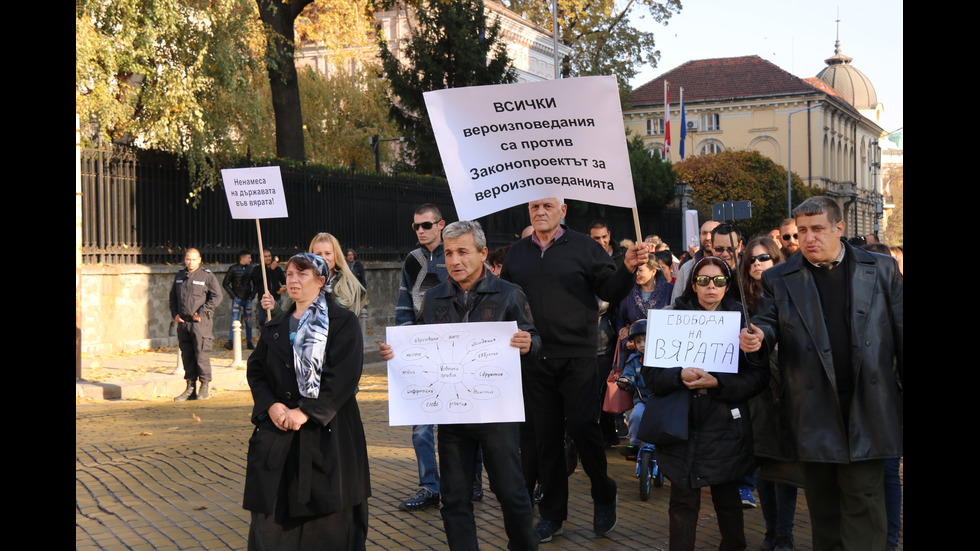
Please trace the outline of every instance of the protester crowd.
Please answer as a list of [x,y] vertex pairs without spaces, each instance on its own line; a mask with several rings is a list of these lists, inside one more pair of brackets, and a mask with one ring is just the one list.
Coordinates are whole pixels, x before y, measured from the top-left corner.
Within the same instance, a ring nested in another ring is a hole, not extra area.
[[[397,507],[406,512],[441,506],[446,540],[453,551],[478,549],[472,502],[483,499],[483,469],[501,508],[510,550],[537,549],[568,529],[568,452],[573,449],[591,483],[594,535],[601,538],[617,528],[618,488],[608,473],[606,450],[615,445],[632,462],[643,444],[650,444],[671,490],[667,526],[671,550],[695,550],[702,488],[709,488],[725,550],[755,549],[783,551],[795,549],[793,529],[799,489],[803,488],[811,516],[814,549],[897,549],[900,534],[901,486],[897,473],[903,450],[903,284],[901,248],[875,243],[873,237],[844,239],[846,225],[834,200],[819,196],[805,201],[772,233],[745,238],[732,222],[706,221],[700,228],[700,243],[676,256],[658,236],[616,243],[606,223],[598,219],[581,233],[562,224],[567,207],[559,197],[529,202],[530,226],[520,240],[491,253],[479,222],[445,220],[436,204],[419,205],[410,224],[419,242],[403,263],[395,316],[398,325],[514,320],[518,327],[509,344],[519,351],[526,422],[414,426],[411,437],[418,465],[418,484]],[[171,312],[177,322],[188,387],[176,400],[208,398],[211,317],[224,292],[232,302],[232,318],[243,321],[247,348],[255,347],[246,371],[255,401],[244,506],[252,512],[249,549],[364,549],[370,483],[356,391],[362,367],[363,342],[355,317],[367,302],[364,265],[329,232],[314,235],[308,250],[280,265],[272,251],[263,251],[262,271],[252,266],[250,252],[242,251],[220,287],[192,248],[171,292]],[[667,368],[644,366],[646,345],[659,329],[646,321],[650,310],[741,312],[737,373],[715,373],[684,365]],[[745,534],[742,508],[762,506],[766,533]],[[382,343],[381,358],[391,360],[398,351]],[[257,343],[252,343],[252,309],[257,313]],[[665,424],[679,424],[683,438],[663,429]]]

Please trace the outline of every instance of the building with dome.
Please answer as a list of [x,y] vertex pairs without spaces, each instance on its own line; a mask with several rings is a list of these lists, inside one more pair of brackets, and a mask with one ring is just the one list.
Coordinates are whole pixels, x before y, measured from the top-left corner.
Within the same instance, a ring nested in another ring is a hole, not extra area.
[[664,108],[664,81],[669,82],[671,161],[680,162],[681,125],[680,98],[682,87],[685,103],[687,137],[684,144],[687,155],[713,154],[729,148],[758,151],[799,175],[804,183],[821,189],[841,204],[847,224],[846,236],[883,234],[879,139],[884,131],[878,124],[883,108],[869,79],[851,63],[852,59],[843,55],[838,40],[835,55],[825,61],[827,65],[816,77],[800,78],[757,56],[732,57],[690,61],[635,89],[631,96],[631,106],[623,111],[626,131],[642,136],[650,151],[662,150],[665,139]]

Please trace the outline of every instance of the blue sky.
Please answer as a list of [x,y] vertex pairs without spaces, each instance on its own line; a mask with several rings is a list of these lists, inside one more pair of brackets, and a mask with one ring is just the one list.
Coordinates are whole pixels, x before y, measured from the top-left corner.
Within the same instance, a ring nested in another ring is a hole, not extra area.
[[839,12],[842,53],[853,58],[852,64],[870,79],[884,108],[881,127],[888,132],[903,126],[903,0],[855,0],[839,6],[831,3],[796,0],[682,0],[684,8],[664,25],[650,20],[632,19],[635,26],[653,32],[661,57],[657,68],[646,67],[631,82],[634,88],[690,60],[751,55],[757,55],[802,78],[815,76],[825,65],[823,60],[833,55]]

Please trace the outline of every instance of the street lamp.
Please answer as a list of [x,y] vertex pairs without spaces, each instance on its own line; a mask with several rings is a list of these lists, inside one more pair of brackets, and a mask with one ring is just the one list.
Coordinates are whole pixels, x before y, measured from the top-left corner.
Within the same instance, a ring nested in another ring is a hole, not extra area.
[[687,200],[689,188],[686,182],[682,180],[677,180],[676,185],[679,206],[682,216],[687,206]]
[[802,112],[807,111],[822,105],[822,102],[818,102],[805,108],[793,111],[788,113],[788,168],[787,185],[788,217],[792,217],[791,183],[792,181],[792,171],[791,167],[792,161],[791,130],[791,119],[792,115]]
[[870,175],[872,184],[872,203],[869,207],[873,216],[873,232],[876,238],[880,228],[880,221],[883,216],[883,206],[884,200],[883,191],[880,187],[878,179],[878,173],[881,167],[881,150],[879,147],[879,140],[876,138],[869,143],[868,158]]
[[375,157],[376,173],[381,173],[380,160],[380,142],[389,142],[393,141],[404,142],[405,138],[403,137],[387,139],[381,139],[379,135],[376,134],[368,138],[370,147],[371,147]]

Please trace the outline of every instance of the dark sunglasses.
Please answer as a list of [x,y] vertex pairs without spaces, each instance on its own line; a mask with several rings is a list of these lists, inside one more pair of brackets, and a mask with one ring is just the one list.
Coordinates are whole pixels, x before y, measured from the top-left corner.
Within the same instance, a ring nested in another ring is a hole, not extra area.
[[729,280],[728,276],[721,275],[715,276],[700,275],[696,277],[695,281],[698,286],[704,287],[708,286],[709,282],[713,282],[716,287],[726,287]]
[[417,231],[420,227],[426,230],[429,230],[433,228],[433,226],[437,225],[442,220],[434,222],[427,221],[420,223],[413,223],[412,226],[413,231]]
[[716,254],[721,254],[727,251],[729,254],[734,255],[735,253],[734,249],[731,247],[714,247],[713,249]]
[[783,234],[782,236],[782,240],[787,241],[788,241],[792,238],[793,239],[798,239],[798,234],[791,234],[793,235],[787,234]]
[[772,256],[767,253],[752,257],[749,257],[749,263],[752,264],[757,260],[761,262],[764,262],[772,260]]

